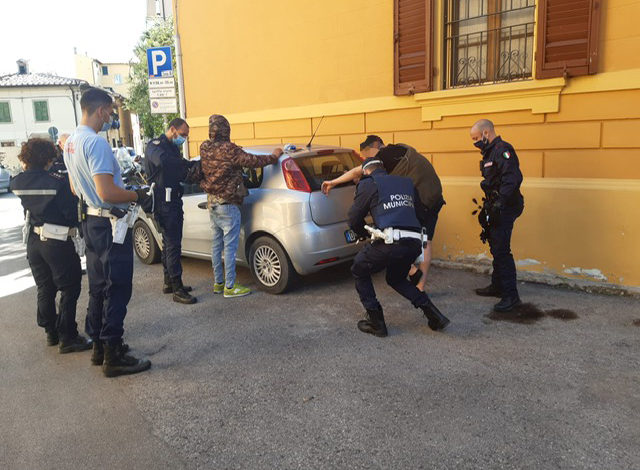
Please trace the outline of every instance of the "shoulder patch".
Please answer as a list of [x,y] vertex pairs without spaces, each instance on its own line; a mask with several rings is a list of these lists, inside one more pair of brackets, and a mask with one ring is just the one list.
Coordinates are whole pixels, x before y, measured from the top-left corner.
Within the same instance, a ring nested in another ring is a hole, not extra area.
[[511,155],[510,155],[509,151],[505,151],[504,153],[503,151],[503,156],[505,159],[509,159]]
[[65,175],[60,172],[56,171],[57,172],[50,172],[49,175],[54,178],[57,179],[64,179],[65,177]]

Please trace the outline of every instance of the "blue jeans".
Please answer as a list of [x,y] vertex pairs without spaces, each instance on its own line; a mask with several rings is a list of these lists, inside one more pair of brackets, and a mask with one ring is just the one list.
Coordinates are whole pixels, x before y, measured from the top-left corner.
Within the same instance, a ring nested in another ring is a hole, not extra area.
[[[224,281],[227,288],[232,288],[235,283],[236,274],[235,269],[235,261],[239,240],[239,236],[241,225],[241,214],[238,206],[231,204],[226,204],[222,205],[215,205],[209,209],[210,220],[213,233],[212,250],[212,265],[214,273],[214,280],[216,284],[222,284]],[[224,272],[222,264],[222,252],[224,249]]]

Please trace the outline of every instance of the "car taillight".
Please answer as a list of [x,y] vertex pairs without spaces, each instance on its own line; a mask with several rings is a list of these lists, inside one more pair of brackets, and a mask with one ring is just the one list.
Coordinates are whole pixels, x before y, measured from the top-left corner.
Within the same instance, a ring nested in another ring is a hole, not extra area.
[[286,184],[288,188],[293,190],[311,193],[311,189],[303,173],[293,159],[289,157],[282,161],[282,169]]

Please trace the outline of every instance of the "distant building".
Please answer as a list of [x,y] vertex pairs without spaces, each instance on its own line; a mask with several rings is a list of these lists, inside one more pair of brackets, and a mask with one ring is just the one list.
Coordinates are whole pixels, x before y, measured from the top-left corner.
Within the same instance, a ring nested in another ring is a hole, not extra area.
[[0,76],[0,157],[5,165],[11,168],[19,168],[17,157],[22,143],[32,137],[50,137],[49,130],[54,126],[59,134],[72,132],[81,120],[80,99],[80,88],[87,85],[86,81],[74,78],[61,77],[49,74],[30,73],[27,60],[17,60],[18,73]]
[[77,76],[91,85],[103,88],[113,93],[121,128],[109,131],[107,139],[113,147],[117,146],[118,141],[122,141],[125,146],[135,147],[137,152],[141,152],[142,146],[139,135],[139,129],[137,117],[124,107],[124,100],[129,97],[129,90],[131,79],[130,64],[126,63],[104,62],[76,52],[74,56]]
[[147,0],[147,18],[148,20],[156,18],[160,18],[164,19],[169,18],[173,16],[173,9],[171,0]]

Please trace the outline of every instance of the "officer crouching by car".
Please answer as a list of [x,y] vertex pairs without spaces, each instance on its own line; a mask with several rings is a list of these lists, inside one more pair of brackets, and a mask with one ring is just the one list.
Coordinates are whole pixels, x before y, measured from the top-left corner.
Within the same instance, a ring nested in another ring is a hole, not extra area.
[[365,218],[370,212],[379,234],[387,234],[386,241],[372,237],[372,243],[368,243],[357,255],[351,269],[356,281],[356,289],[366,310],[366,319],[358,322],[358,327],[361,331],[380,337],[388,336],[382,308],[376,297],[371,275],[386,268],[386,280],[389,285],[423,311],[432,330],[442,330],[450,322],[432,303],[427,294],[416,288],[407,278],[410,267],[421,253],[426,240],[420,232],[424,222],[418,219],[423,213],[419,196],[410,178],[388,175],[381,160],[371,157],[364,161],[362,167],[365,176],[358,184],[353,206],[349,210],[349,226],[362,240],[368,236],[365,226]]
[[175,118],[169,124],[168,130],[163,134],[148,144],[145,153],[144,168],[150,184],[155,182],[154,199],[154,217],[161,229],[163,246],[161,257],[164,274],[164,280],[163,293],[173,293],[173,301],[186,304],[193,304],[198,300],[188,293],[193,289],[182,282],[181,246],[184,218],[182,198],[183,190],[181,183],[187,180],[196,162],[190,162],[181,156],[180,147],[185,141],[189,134],[189,127],[186,121],[180,118]]
[[[27,246],[27,257],[37,288],[37,324],[45,329],[48,345],[53,346],[59,344],[60,354],[88,350],[91,346],[87,339],[78,333],[75,319],[77,302],[81,291],[81,263],[72,237],[77,237],[78,217],[77,198],[72,194],[66,173],[49,171],[57,156],[54,144],[46,139],[32,138],[22,145],[21,151],[18,157],[26,170],[11,180],[11,191],[20,198],[25,212],[25,228],[23,232],[23,240]],[[58,291],[61,293],[58,313],[56,313],[55,299]]]

